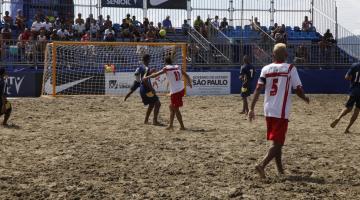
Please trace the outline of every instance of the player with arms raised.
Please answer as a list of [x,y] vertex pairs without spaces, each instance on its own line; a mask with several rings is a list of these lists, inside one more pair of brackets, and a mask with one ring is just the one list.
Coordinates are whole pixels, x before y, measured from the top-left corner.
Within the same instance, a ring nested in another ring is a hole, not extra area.
[[309,103],[309,98],[305,96],[297,70],[293,65],[285,63],[288,56],[286,46],[285,44],[280,43],[274,46],[273,55],[275,62],[264,67],[261,71],[261,73],[251,106],[249,113],[249,118],[251,122],[255,117],[254,109],[260,95],[261,91],[265,88],[264,110],[267,124],[267,139],[273,141],[273,144],[264,159],[255,168],[261,178],[265,178],[265,168],[271,160],[275,158],[277,169],[280,175],[284,173],[282,162],[282,147],[283,147],[288,126],[288,120],[291,104],[291,90],[295,89],[297,95],[306,102]]
[[4,115],[4,120],[2,124],[4,126],[8,126],[7,122],[10,117],[12,109],[10,102],[7,100],[6,91],[6,73],[4,68],[0,68],[0,116]]
[[173,122],[176,114],[176,116],[178,121],[179,121],[180,125],[180,130],[185,130],[185,126],[184,126],[181,113],[179,109],[179,108],[183,106],[183,102],[182,99],[185,93],[184,83],[183,78],[184,77],[187,84],[191,87],[192,87],[191,79],[188,75],[181,67],[177,65],[173,65],[172,57],[168,55],[165,59],[165,63],[166,65],[163,69],[158,72],[144,78],[144,81],[148,80],[148,79],[157,77],[163,74],[167,74],[166,75],[170,85],[170,89],[171,103],[169,106],[170,112],[170,123],[168,127],[166,128],[169,130],[173,130]]
[[357,64],[353,64],[345,76],[345,79],[350,81],[351,83],[351,88],[350,95],[349,99],[345,105],[345,107],[341,112],[337,118],[332,122],[330,126],[333,128],[337,125],[341,118],[350,113],[354,106],[355,105],[357,106],[356,107],[348,125],[346,129],[345,128],[345,133],[349,133],[350,131],[349,130],[350,128],[356,120],[359,114],[360,110],[360,63],[355,63]]

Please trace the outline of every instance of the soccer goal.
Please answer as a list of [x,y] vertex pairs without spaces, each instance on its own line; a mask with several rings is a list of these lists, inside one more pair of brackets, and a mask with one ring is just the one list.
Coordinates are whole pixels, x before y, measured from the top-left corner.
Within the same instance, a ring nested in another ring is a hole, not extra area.
[[[45,57],[42,94],[55,96],[60,95],[123,95],[128,92],[134,80],[134,70],[142,64],[142,56],[148,53],[151,57],[150,67],[160,71],[164,66],[164,60],[167,56],[171,55],[175,64],[180,66],[186,71],[186,57],[187,43],[164,43],[110,42],[54,42],[47,45],[45,53]],[[159,92],[168,92],[166,76],[162,76],[152,81],[153,87]]]

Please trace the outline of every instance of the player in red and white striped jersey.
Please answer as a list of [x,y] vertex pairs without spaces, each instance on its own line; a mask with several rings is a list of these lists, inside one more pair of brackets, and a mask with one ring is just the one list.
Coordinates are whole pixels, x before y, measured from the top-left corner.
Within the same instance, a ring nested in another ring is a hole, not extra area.
[[170,123],[167,129],[172,130],[173,128],[173,123],[175,116],[175,114],[180,124],[180,130],[185,130],[185,126],[184,126],[181,113],[179,109],[179,108],[183,106],[183,102],[182,99],[185,93],[184,83],[183,78],[185,78],[185,80],[188,86],[192,87],[191,79],[188,75],[180,66],[172,64],[172,60],[171,56],[169,56],[165,58],[165,62],[166,66],[161,70],[158,72],[146,77],[144,77],[144,81],[150,78],[154,78],[161,75],[162,74],[166,74],[168,80],[170,85],[171,104],[169,105],[170,113]]
[[265,178],[265,172],[264,170],[267,164],[274,158],[275,158],[277,168],[279,173],[283,175],[284,171],[281,160],[282,154],[282,147],[283,147],[288,126],[288,121],[291,105],[291,92],[293,88],[297,95],[306,102],[309,103],[309,98],[305,96],[297,70],[294,66],[285,62],[287,58],[287,52],[285,44],[280,43],[275,46],[273,51],[274,63],[268,65],[263,67],[254,96],[249,113],[249,117],[250,121],[254,120],[255,115],[254,110],[257,101],[262,90],[265,89],[264,111],[267,125],[267,139],[273,141],[273,145],[269,150],[262,162],[256,166],[256,170],[261,178]]

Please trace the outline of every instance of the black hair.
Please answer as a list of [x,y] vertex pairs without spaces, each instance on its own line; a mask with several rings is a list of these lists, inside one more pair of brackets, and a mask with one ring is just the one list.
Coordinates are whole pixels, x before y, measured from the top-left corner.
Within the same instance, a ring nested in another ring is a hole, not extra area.
[[171,64],[169,65],[173,64],[173,60],[172,60],[171,56],[167,56],[165,59],[165,64]]
[[150,55],[148,54],[144,54],[142,58],[143,62],[148,62],[149,64],[150,60]]

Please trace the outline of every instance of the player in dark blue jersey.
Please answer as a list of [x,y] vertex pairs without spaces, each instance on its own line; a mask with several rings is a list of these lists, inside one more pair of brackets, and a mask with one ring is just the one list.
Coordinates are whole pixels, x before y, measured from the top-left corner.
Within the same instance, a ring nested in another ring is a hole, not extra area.
[[337,125],[341,118],[351,112],[355,104],[355,109],[353,114],[347,127],[345,130],[345,134],[350,132],[349,130],[350,128],[356,120],[359,114],[360,110],[360,63],[355,63],[357,64],[353,64],[347,73],[345,77],[345,79],[350,81],[351,83],[350,90],[349,99],[345,105],[345,107],[341,112],[337,118],[332,122],[330,126],[333,128]]
[[140,87],[140,94],[142,101],[144,105],[148,106],[148,108],[146,113],[144,122],[145,124],[149,124],[149,118],[152,111],[154,110],[153,126],[154,125],[162,125],[158,121],[159,109],[160,111],[161,104],[157,95],[155,91],[152,86],[151,80],[149,80],[143,81],[143,78],[148,75],[149,75],[154,71],[149,69],[150,59],[150,55],[146,54],[145,54],[142,59],[143,65],[137,68],[135,72],[135,75],[136,79],[128,94],[126,96],[124,100],[125,101],[136,89]]
[[246,55],[245,55],[243,59],[243,63],[245,63],[241,66],[240,73],[240,77],[239,77],[242,82],[241,92],[241,96],[243,101],[243,108],[241,114],[247,114],[249,110],[248,105],[247,97],[248,97],[251,95],[252,91],[252,85],[251,85],[254,78],[254,74],[255,70],[254,66],[251,64],[250,57]]
[[10,117],[12,109],[11,104],[7,99],[7,95],[6,88],[7,88],[6,83],[6,73],[4,68],[0,68],[0,109],[0,116],[4,115],[4,120],[2,124],[3,126],[7,126],[8,125],[7,122]]

